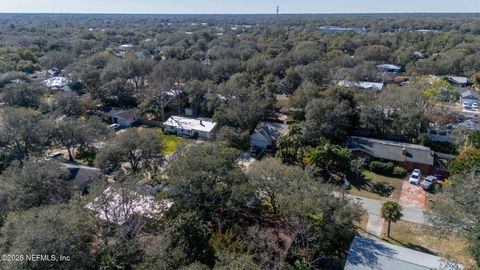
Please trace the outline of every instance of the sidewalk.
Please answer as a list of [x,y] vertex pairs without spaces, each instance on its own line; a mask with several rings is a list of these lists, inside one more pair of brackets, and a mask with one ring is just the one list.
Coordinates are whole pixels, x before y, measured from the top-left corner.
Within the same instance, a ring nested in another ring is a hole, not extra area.
[[[368,198],[347,194],[345,195],[350,198],[359,203],[360,203],[361,207],[365,209],[369,216],[373,215],[380,216],[380,211],[384,202]],[[414,207],[406,206],[402,206],[402,213],[403,215],[401,219],[409,222],[426,225],[430,225],[426,219],[425,212],[421,209]]]

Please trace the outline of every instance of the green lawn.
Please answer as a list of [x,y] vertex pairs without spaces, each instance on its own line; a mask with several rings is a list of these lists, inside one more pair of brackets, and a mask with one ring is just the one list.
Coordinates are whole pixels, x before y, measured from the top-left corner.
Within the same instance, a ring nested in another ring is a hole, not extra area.
[[184,138],[176,136],[177,135],[172,135],[164,134],[163,137],[165,141],[165,148],[164,153],[165,155],[169,155],[175,152],[176,151],[178,146],[182,144],[184,144],[188,142],[188,140]]
[[[350,194],[360,196],[367,197],[372,199],[381,200],[391,200],[398,201],[399,199],[402,186],[402,181],[398,178],[389,177],[380,175],[366,170],[364,170],[358,179],[354,179],[350,181],[351,185],[351,189],[349,191]],[[373,191],[375,187],[381,187],[383,186],[387,186],[393,189],[388,197],[383,196],[378,193]]]

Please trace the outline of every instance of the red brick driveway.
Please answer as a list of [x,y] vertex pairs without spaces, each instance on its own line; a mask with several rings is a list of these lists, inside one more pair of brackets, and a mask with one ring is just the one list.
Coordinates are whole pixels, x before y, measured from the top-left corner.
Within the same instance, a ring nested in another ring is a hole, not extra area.
[[414,185],[409,183],[408,180],[403,180],[401,193],[400,196],[399,204],[403,206],[412,207],[423,209],[425,209],[426,195],[425,191],[420,186]]

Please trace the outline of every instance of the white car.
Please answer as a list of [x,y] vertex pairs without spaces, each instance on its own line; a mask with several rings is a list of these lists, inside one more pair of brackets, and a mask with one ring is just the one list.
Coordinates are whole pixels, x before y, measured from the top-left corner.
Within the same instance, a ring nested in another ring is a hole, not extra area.
[[477,103],[473,103],[472,106],[473,109],[477,109],[478,108],[478,104]]
[[63,153],[61,152],[53,152],[49,153],[47,158],[44,159],[47,160],[47,161],[61,157],[63,157]]
[[410,176],[409,181],[412,184],[418,184],[421,178],[421,174],[420,170],[416,169],[414,169]]
[[111,128],[115,131],[119,130],[121,126],[119,124],[115,123],[116,124],[111,124],[110,127]]

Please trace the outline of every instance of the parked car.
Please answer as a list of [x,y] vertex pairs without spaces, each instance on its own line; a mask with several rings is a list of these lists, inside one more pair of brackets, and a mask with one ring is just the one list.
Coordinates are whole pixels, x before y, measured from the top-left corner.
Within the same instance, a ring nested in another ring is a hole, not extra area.
[[421,174],[420,170],[416,169],[414,169],[410,176],[409,181],[410,183],[414,184],[418,184],[421,178]]
[[430,175],[430,176],[425,177],[423,181],[420,184],[420,185],[424,190],[428,190],[429,189],[436,183],[437,179],[435,176]]
[[63,153],[58,151],[56,152],[52,152],[48,154],[47,158],[44,159],[48,161],[49,160],[50,160],[58,158],[63,156]]
[[110,127],[111,128],[115,131],[119,130],[121,127],[119,124],[115,123],[116,124],[111,124]]
[[470,104],[467,102],[463,102],[463,107],[470,107]]
[[250,150],[250,156],[256,159],[261,159],[265,154],[265,150],[262,149],[257,147],[252,147]]
[[261,149],[256,147],[251,147],[250,152],[250,156],[252,157],[256,157],[261,151]]
[[478,104],[477,103],[473,103],[472,106],[473,109],[477,109],[478,108]]

